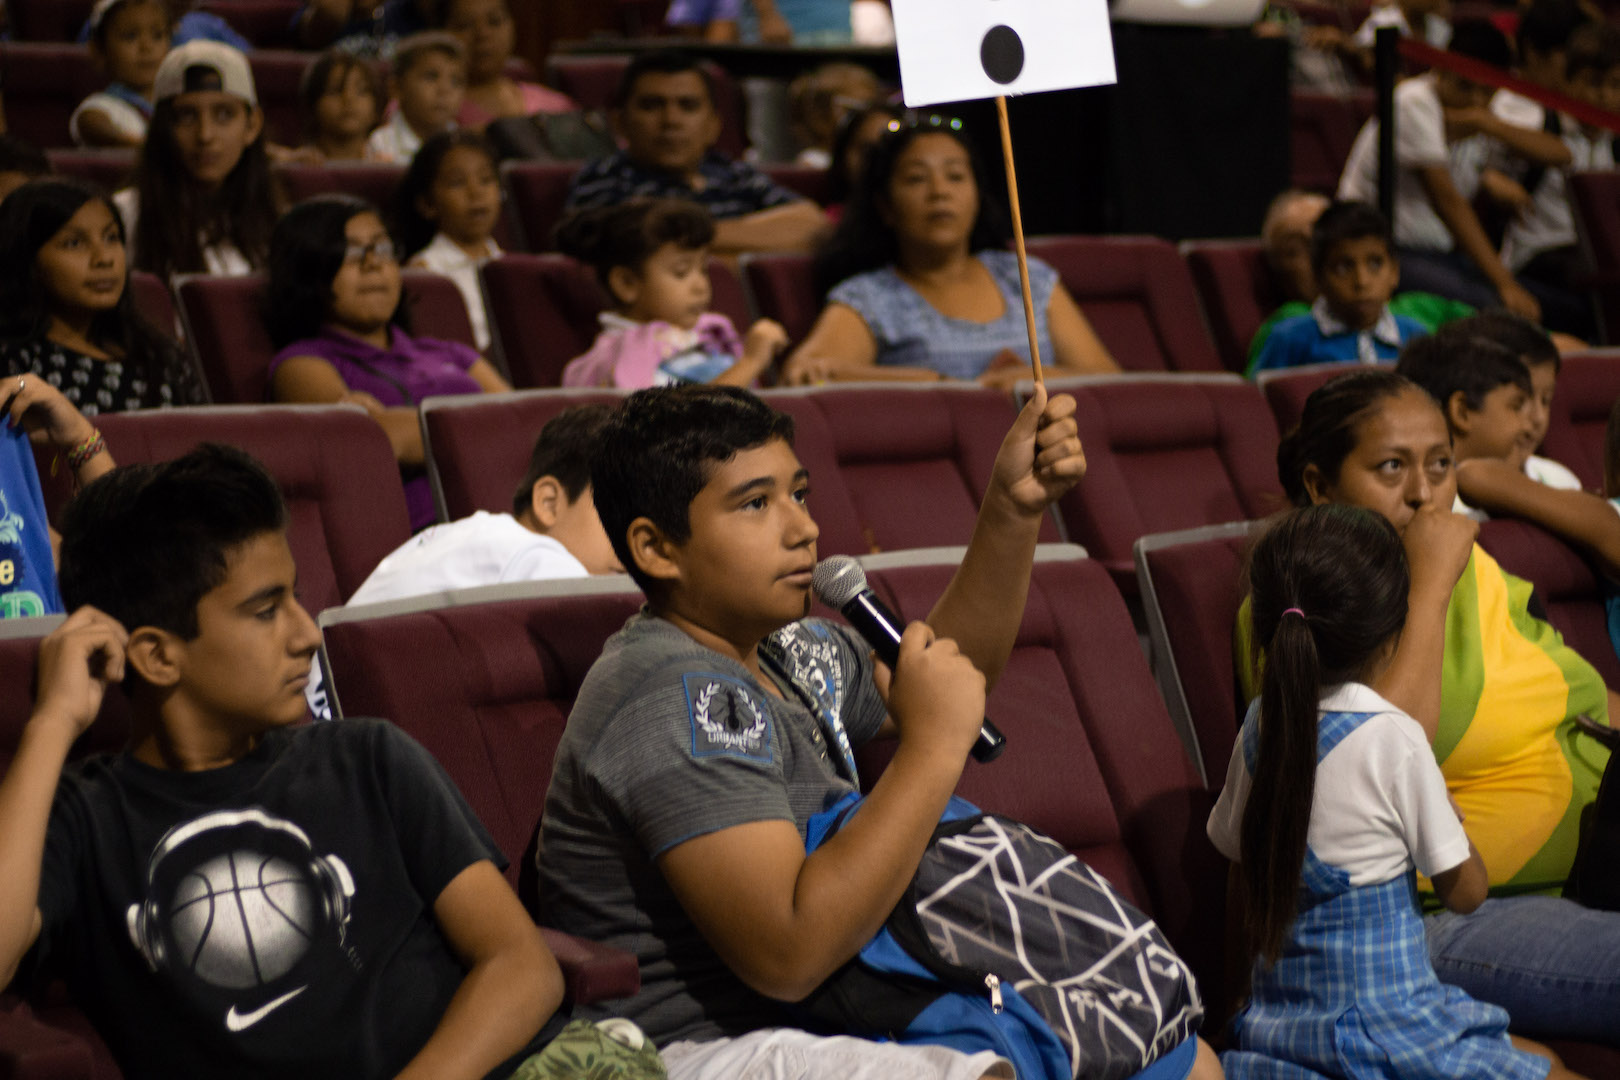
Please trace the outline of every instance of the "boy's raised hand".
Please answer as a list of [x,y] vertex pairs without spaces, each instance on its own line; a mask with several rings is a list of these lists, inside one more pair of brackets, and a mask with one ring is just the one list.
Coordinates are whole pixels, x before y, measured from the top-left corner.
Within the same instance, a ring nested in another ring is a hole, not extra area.
[[993,468],[992,487],[1005,493],[1018,511],[1033,516],[1043,513],[1074,486],[1085,474],[1086,462],[1074,416],[1076,405],[1072,396],[1061,394],[1049,399],[1044,386],[1037,386],[1002,443]]
[[89,727],[100,710],[106,687],[123,679],[128,633],[116,620],[88,605],[79,608],[41,643],[38,665],[38,689],[32,722],[68,724],[74,738]]

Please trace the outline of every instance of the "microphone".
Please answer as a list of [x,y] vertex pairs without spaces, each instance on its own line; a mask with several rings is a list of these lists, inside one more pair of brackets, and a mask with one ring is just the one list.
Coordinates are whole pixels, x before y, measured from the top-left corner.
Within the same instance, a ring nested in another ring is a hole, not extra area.
[[[857,560],[849,556],[831,556],[818,563],[813,572],[812,589],[823,603],[841,612],[874,650],[880,659],[893,668],[898,662],[903,623],[868,586],[865,574]],[[1002,753],[1006,744],[1005,736],[986,717],[971,752],[976,761],[991,762]]]

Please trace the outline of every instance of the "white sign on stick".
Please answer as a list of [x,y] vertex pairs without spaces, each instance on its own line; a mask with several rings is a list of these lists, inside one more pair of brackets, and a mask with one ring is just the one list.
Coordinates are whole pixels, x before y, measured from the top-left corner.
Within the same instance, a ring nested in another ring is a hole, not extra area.
[[891,0],[905,103],[912,108],[945,102],[1109,84],[1116,81],[1107,0]]

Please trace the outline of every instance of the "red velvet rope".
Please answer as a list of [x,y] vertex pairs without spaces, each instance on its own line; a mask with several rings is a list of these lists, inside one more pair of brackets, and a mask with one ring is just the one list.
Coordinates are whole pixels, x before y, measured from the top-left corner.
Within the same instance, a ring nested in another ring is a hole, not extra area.
[[1586,102],[1526,81],[1484,62],[1438,49],[1409,37],[1403,37],[1399,43],[1400,52],[1407,58],[1422,64],[1447,70],[1480,84],[1506,89],[1564,113],[1587,125],[1620,134],[1620,115],[1597,108]]

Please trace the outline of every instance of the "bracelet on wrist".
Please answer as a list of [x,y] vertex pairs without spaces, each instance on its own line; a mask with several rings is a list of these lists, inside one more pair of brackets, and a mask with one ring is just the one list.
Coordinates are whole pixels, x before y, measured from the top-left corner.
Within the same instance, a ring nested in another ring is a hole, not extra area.
[[73,447],[67,454],[67,465],[75,473],[91,460],[106,450],[106,443],[101,431],[93,428],[90,436]]

